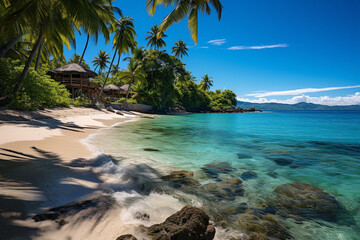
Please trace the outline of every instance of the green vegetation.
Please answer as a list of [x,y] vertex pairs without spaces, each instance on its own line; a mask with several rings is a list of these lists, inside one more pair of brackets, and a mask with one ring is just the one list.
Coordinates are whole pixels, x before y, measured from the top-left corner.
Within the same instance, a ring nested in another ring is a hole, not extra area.
[[[21,110],[34,110],[40,107],[67,106],[71,103],[70,94],[64,86],[51,79],[49,76],[45,75],[46,69],[40,69],[37,71],[31,68],[25,78],[24,84],[22,89],[16,93],[9,105],[10,108]],[[21,74],[24,67],[19,60],[13,60],[4,58],[0,58],[0,84],[1,82],[0,93],[3,96],[9,94],[12,90],[18,78]]]
[[[53,80],[46,74],[50,69],[54,69],[69,63],[78,63],[85,67],[91,69],[84,59],[90,36],[97,42],[100,33],[109,43],[111,34],[114,36],[112,40],[114,53],[111,62],[109,54],[101,50],[92,62],[99,75],[93,79],[91,84],[100,84],[104,86],[110,83],[118,85],[129,84],[129,89],[125,97],[114,101],[118,103],[138,103],[149,104],[160,110],[166,110],[176,105],[180,105],[190,110],[214,108],[218,109],[230,107],[234,105],[235,94],[229,90],[211,92],[210,88],[213,84],[212,78],[205,74],[199,84],[195,84],[196,78],[190,72],[186,70],[185,65],[179,58],[187,56],[189,50],[183,40],[176,41],[171,50],[172,55],[158,49],[166,47],[164,31],[171,25],[187,17],[189,18],[189,28],[196,45],[199,13],[210,14],[211,8],[215,9],[220,20],[222,8],[220,0],[194,1],[171,1],[147,0],[147,9],[152,16],[158,5],[176,5],[175,9],[163,20],[160,26],[153,26],[146,37],[148,50],[137,45],[133,18],[122,16],[120,10],[112,5],[113,0],[98,0],[90,1],[74,0],[70,1],[58,0],[36,1],[30,0],[14,1],[0,0],[0,64],[0,105],[7,105],[12,108],[31,110],[40,107],[67,106],[71,104],[78,106],[84,106],[92,104],[90,100],[82,96],[72,100],[68,91],[64,86]],[[68,62],[63,55],[63,47],[76,46],[75,31],[81,31],[88,36],[81,56],[75,53]],[[124,70],[119,70],[121,55],[125,53],[133,56],[126,58],[128,65]],[[101,87],[98,96],[103,97]],[[117,56],[117,64],[113,64]],[[105,97],[105,102],[111,101]]]

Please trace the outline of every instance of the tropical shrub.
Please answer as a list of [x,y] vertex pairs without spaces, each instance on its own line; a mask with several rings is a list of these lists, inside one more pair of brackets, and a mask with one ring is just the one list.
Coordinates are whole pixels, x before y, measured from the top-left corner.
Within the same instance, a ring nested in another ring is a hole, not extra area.
[[178,103],[184,107],[189,110],[193,109],[202,108],[207,108],[210,102],[210,100],[206,93],[200,89],[197,85],[197,84],[192,81],[189,81],[185,83],[177,83],[176,86]]
[[91,100],[87,99],[86,99],[83,97],[78,97],[76,98],[71,100],[71,104],[75,106],[92,106],[93,104]]
[[[63,84],[62,85],[52,79],[44,73],[47,70],[41,70],[37,71],[30,69],[24,81],[21,89],[17,92],[15,96],[12,96],[12,100],[8,106],[10,108],[20,110],[36,110],[40,106],[44,107],[65,106],[69,106],[71,101],[70,94]],[[1,95],[4,96],[11,93],[17,80],[23,69],[23,67],[18,60],[4,59],[0,59],[0,73]]]
[[209,106],[214,109],[219,109],[230,108],[236,105],[237,101],[236,100],[236,94],[230,90],[226,90],[222,91],[221,90],[217,90],[214,92],[211,91],[207,93],[210,99],[210,104]]

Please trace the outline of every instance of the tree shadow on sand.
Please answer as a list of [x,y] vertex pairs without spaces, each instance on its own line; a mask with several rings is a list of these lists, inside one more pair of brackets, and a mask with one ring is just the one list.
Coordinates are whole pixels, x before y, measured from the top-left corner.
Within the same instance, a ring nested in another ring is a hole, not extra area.
[[[5,148],[0,148],[0,231],[4,239],[9,239],[25,237],[31,235],[36,229],[29,227],[20,226],[18,222],[29,218],[34,214],[39,212],[43,209],[59,205],[63,205],[69,202],[91,194],[96,190],[97,186],[101,181],[90,171],[83,168],[75,168],[64,165],[59,155],[36,147],[32,147],[35,153],[30,154]],[[79,184],[84,182],[88,184]]]

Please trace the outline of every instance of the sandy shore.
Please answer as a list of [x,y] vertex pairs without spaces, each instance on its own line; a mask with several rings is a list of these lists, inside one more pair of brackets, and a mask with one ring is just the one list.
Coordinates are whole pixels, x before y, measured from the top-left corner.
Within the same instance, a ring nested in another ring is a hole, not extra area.
[[22,112],[7,110],[0,111],[0,231],[4,239],[26,239],[31,233],[37,231],[36,227],[27,220],[35,214],[50,207],[60,206],[70,202],[91,197],[100,191],[99,186],[102,182],[90,169],[72,167],[72,162],[85,161],[94,153],[80,141],[88,136],[114,124],[143,116],[133,112],[125,112],[121,115],[106,111],[89,108],[63,108],[65,109],[46,110],[31,112]]

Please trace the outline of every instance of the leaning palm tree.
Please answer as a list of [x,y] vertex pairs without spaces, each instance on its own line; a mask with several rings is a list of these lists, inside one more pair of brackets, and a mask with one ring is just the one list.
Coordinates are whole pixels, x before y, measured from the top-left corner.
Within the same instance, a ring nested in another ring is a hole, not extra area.
[[100,50],[100,51],[97,57],[94,58],[96,59],[92,61],[92,62],[95,67],[94,71],[96,71],[97,68],[99,68],[99,76],[105,68],[106,68],[110,58],[108,53],[105,51]]
[[160,26],[156,25],[150,28],[152,29],[146,33],[150,34],[144,38],[148,41],[147,46],[151,48],[153,48],[154,47],[157,51],[159,48],[166,47],[166,42],[162,39],[168,36],[160,32],[159,27]]
[[161,33],[166,31],[172,24],[179,22],[188,16],[188,28],[191,32],[191,36],[195,43],[195,45],[197,44],[198,30],[198,17],[199,13],[210,15],[211,11],[211,6],[215,9],[218,15],[218,19],[221,20],[222,9],[223,7],[220,0],[147,0],[146,6],[150,15],[153,16],[155,12],[158,5],[163,5],[166,7],[172,5],[176,5],[175,9],[163,19],[159,29],[160,33],[158,36],[159,38]]
[[182,40],[177,41],[179,42],[175,42],[175,46],[173,47],[172,48],[172,54],[175,54],[173,55],[179,58],[181,58],[185,55],[188,56],[188,55],[187,51],[190,50],[186,47],[186,43]]
[[146,77],[146,75],[142,68],[142,66],[140,62],[138,60],[130,59],[130,61],[127,70],[123,70],[120,72],[118,74],[119,79],[123,82],[129,85],[125,99],[124,104],[126,104],[129,94],[131,87],[137,83],[138,82],[145,81]]
[[213,87],[213,82],[212,77],[209,77],[208,74],[206,74],[202,77],[202,81],[199,84],[201,90],[206,91],[208,91],[209,90],[212,85]]
[[106,43],[110,42],[110,32],[107,26],[108,24],[112,24],[116,21],[115,12],[121,16],[122,14],[120,9],[114,6],[112,6],[111,1],[107,0],[91,0],[93,5],[95,13],[95,17],[100,16],[96,22],[98,24],[94,24],[94,21],[84,21],[80,22],[80,26],[84,31],[87,35],[87,40],[81,57],[78,64],[81,64],[88,46],[90,36],[93,36],[96,43],[98,42],[99,33],[102,33]]
[[[121,56],[122,53],[128,53],[137,46],[137,43],[135,39],[136,35],[136,33],[134,27],[134,22],[133,24],[134,19],[130,17],[122,17],[120,20],[116,21],[116,23],[112,26],[114,30],[115,33],[113,41],[115,51],[112,60],[110,64],[109,69],[112,69],[112,66],[116,56],[118,53]],[[109,70],[99,94],[98,97],[99,99],[101,95],[104,87],[105,86],[109,76],[110,72]]]

